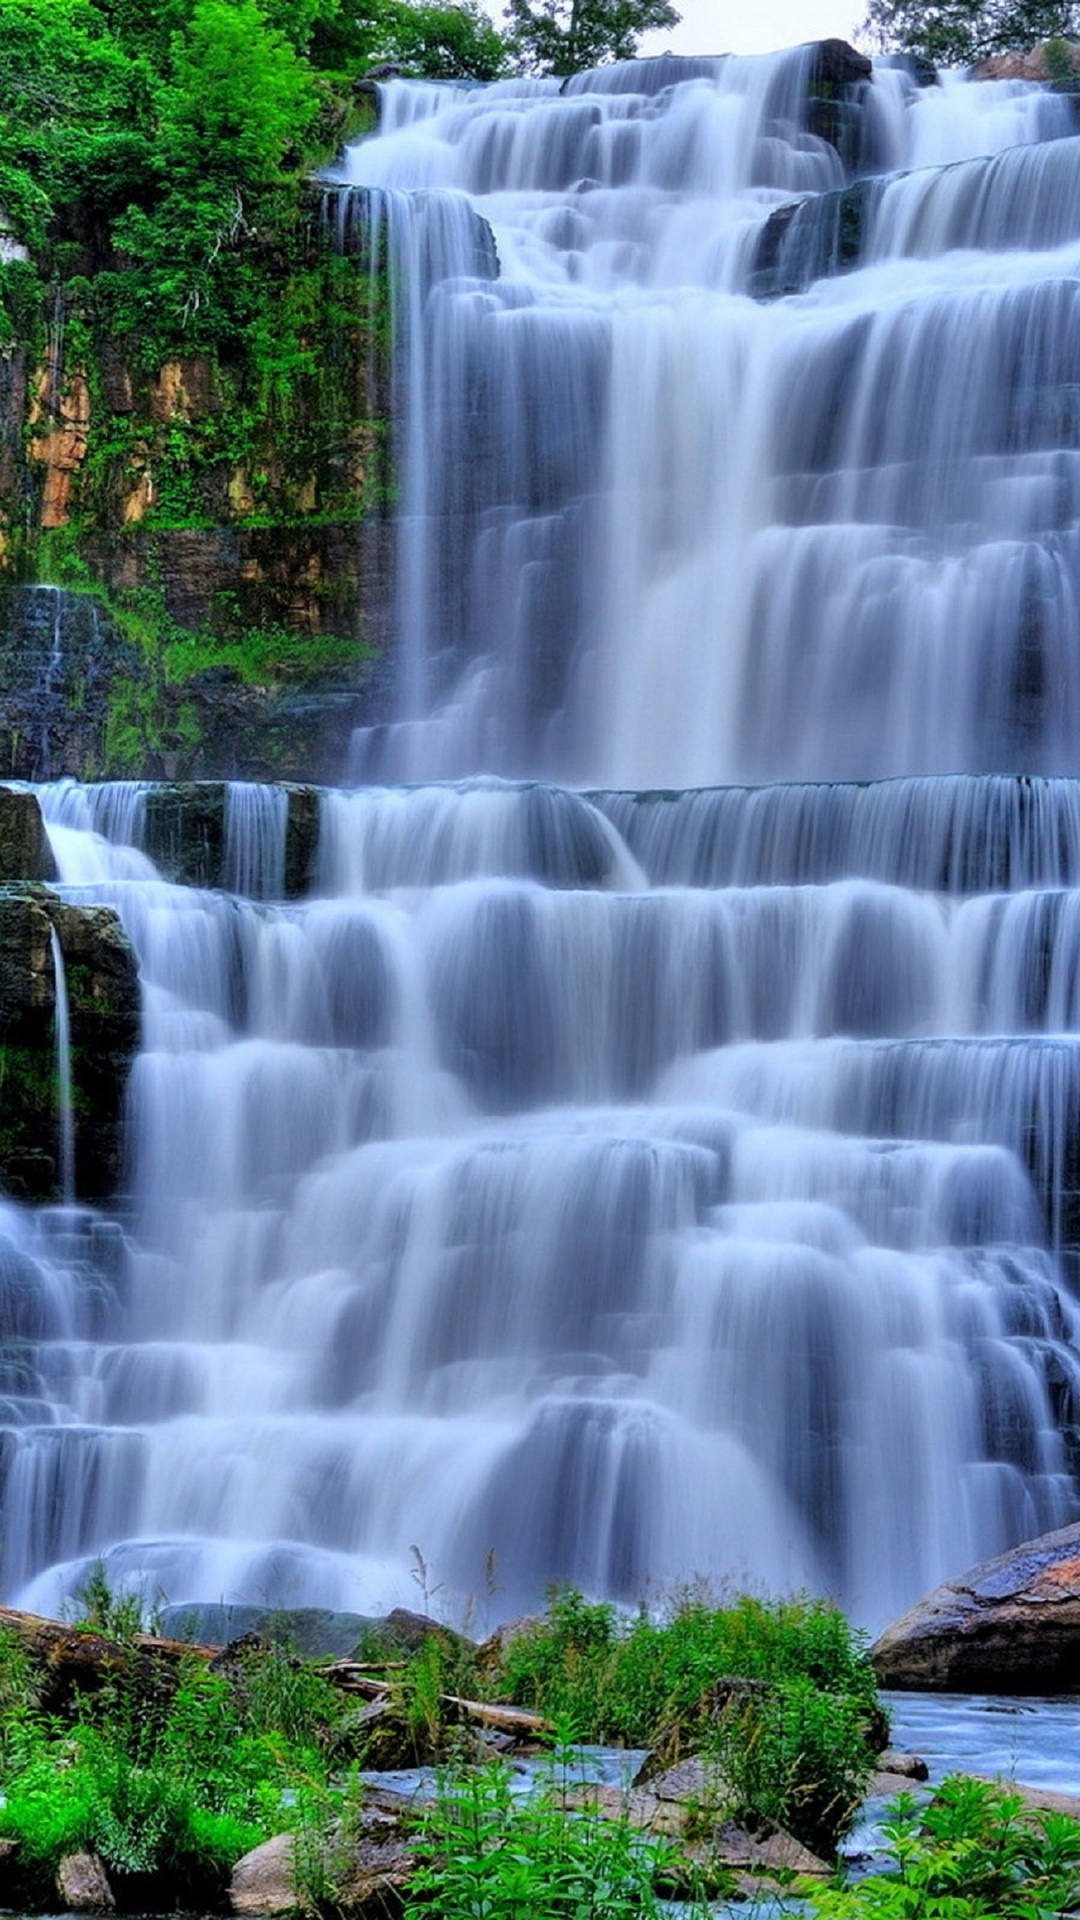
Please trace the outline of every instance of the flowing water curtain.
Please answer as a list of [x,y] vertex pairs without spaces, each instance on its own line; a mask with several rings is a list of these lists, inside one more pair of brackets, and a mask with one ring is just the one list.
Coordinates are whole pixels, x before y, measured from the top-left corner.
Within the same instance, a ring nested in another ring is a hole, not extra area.
[[[564,97],[547,82],[507,83],[466,96],[395,84],[385,91],[382,137],[352,151],[351,176],[400,193],[403,236],[410,190],[440,186],[466,195],[495,231],[500,276],[479,283],[448,256],[419,313],[405,238],[397,252],[408,388],[417,392],[404,449],[406,551],[397,724],[358,749],[357,767],[427,775],[545,767],[628,786],[971,770],[1073,771],[1078,753],[1068,665],[1076,596],[1073,263],[1047,250],[1079,239],[1067,102],[1019,83],[915,89],[905,75],[885,68],[846,105],[863,130],[855,159],[899,167],[958,162],[875,191],[863,210],[854,271],[764,308],[743,298],[768,210],[805,194],[786,243],[835,202],[846,176],[840,151],[813,129],[813,48],[780,58],[695,64],[680,85],[669,61],[576,78]],[[991,263],[950,249],[1005,248]]]
[[[130,851],[72,826],[70,789],[49,800],[70,822],[55,838],[77,896],[115,899],[142,957],[146,1034],[132,1089],[134,1213],[121,1266],[110,1242],[94,1305],[57,1247],[27,1247],[9,1269],[49,1423],[29,1415],[10,1442],[5,1485],[7,1591],[49,1606],[99,1549],[115,1573],[190,1599],[213,1590],[371,1607],[408,1594],[408,1547],[415,1535],[451,1589],[468,1590],[494,1545],[509,1606],[527,1602],[555,1575],[630,1599],[645,1583],[698,1572],[841,1592],[864,1618],[880,1618],[952,1564],[1070,1514],[1069,1439],[1077,1376],[1061,1263],[1075,1243],[1077,1045],[1046,1034],[1077,967],[1069,895],[930,897],[885,880],[652,891],[602,815],[571,794],[490,786],[325,796],[321,899],[284,906],[165,885]],[[1056,807],[1009,809],[1004,782],[946,788],[848,792],[844,828],[857,845],[883,844],[879,822],[897,800],[991,823],[987,861],[1051,862],[1073,790],[1055,789]],[[231,799],[233,857],[256,875],[273,809]],[[130,795],[83,796],[85,814],[108,824],[138,817]],[[1000,1017],[1032,1040],[982,1040],[989,978]],[[800,842],[808,860],[821,795],[805,790]],[[1047,1117],[1033,1154],[1027,1116]]]
[[[141,958],[145,1038],[131,1087],[124,1237],[98,1217],[4,1215],[0,1279],[5,1389],[4,1594],[51,1608],[93,1556],[181,1602],[222,1595],[375,1609],[409,1597],[413,1541],[451,1592],[477,1591],[492,1547],[509,1612],[561,1576],[623,1598],[692,1575],[830,1590],[874,1623],[962,1564],[1075,1515],[1079,1383],[1072,1288],[1080,1268],[1080,932],[1074,907],[1080,840],[1070,613],[1075,567],[1075,244],[1067,167],[1069,107],[1028,87],[914,89],[894,70],[857,84],[830,121],[808,105],[811,53],[642,69],[473,91],[391,84],[381,132],[354,165],[377,193],[334,214],[402,275],[397,378],[404,386],[400,702],[357,748],[357,763],[406,774],[567,765],[597,784],[593,795],[487,779],[325,796],[313,898],[282,901],[290,797],[207,789],[233,893],[165,883],[144,850],[162,803],[136,785],[45,795],[59,865],[76,898],[114,901]],[[809,196],[834,236],[850,169],[921,162],[949,166],[868,195],[858,261],[806,243],[831,272],[795,296],[756,303],[744,291],[777,210]],[[804,784],[674,793],[690,780],[769,775]],[[890,783],[812,785],[891,768]],[[1022,213],[1033,180],[1044,193],[1034,228]]]

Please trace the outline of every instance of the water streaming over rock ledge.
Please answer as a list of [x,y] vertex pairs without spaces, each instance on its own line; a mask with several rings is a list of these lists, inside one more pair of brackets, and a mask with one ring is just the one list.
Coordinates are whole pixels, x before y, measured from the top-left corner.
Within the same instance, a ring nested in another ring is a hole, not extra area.
[[[214,831],[229,892],[170,885],[144,854],[151,798],[138,787],[44,792],[64,885],[119,909],[142,964],[145,1034],[130,1093],[130,1185],[117,1228],[73,1210],[7,1217],[0,1275],[4,1594],[49,1608],[92,1554],[176,1600],[228,1598],[375,1608],[409,1597],[413,1542],[449,1595],[481,1591],[491,1548],[505,1612],[562,1577],[622,1598],[692,1575],[831,1591],[873,1624],[955,1569],[1077,1513],[1080,1407],[1074,1292],[1080,1269],[1080,667],[1077,653],[1080,217],[1071,103],[1023,86],[915,88],[900,71],[824,73],[817,49],[769,60],[643,66],[476,93],[391,84],[381,134],[351,156],[356,233],[374,208],[398,265],[404,468],[398,705],[355,744],[355,768],[421,783],[324,795],[311,896],[282,903],[290,798],[235,788]],[[848,193],[855,170],[904,175]]]

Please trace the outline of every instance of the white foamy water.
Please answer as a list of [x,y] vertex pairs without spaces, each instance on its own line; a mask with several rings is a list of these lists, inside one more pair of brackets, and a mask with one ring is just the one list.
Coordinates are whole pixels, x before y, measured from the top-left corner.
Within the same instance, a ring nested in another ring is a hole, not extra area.
[[[130,1189],[123,1245],[108,1240],[106,1272],[88,1287],[90,1217],[44,1254],[13,1213],[10,1281],[0,1292],[18,1353],[5,1476],[5,1589],[29,1605],[52,1607],[96,1551],[117,1578],[159,1586],[172,1600],[241,1595],[371,1609],[408,1597],[414,1543],[453,1598],[478,1589],[492,1548],[507,1609],[535,1601],[553,1576],[622,1597],[687,1576],[832,1591],[874,1622],[956,1565],[1070,1517],[1075,1504],[1063,1431],[1080,1381],[1062,1264],[1073,1240],[1080,1043],[1073,1040],[1080,932],[1068,890],[947,896],[859,878],[795,885],[650,887],[609,820],[580,796],[490,785],[325,796],[319,896],[290,904],[172,886],[88,822],[138,829],[138,797],[111,790],[45,793],[69,897],[115,904],[140,955],[145,1031],[130,1090]],[[231,860],[256,878],[283,867],[284,810],[230,794]]]

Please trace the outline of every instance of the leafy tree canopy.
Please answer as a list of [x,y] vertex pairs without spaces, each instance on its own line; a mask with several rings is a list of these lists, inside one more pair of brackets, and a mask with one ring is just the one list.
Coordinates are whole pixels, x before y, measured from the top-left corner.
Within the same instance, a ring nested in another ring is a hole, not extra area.
[[607,62],[633,58],[641,35],[648,30],[675,26],[681,17],[669,0],[509,0],[504,17],[510,22],[509,37],[512,55],[529,72],[558,76],[585,70]]
[[294,169],[316,115],[318,105],[312,74],[283,33],[271,25],[256,0],[197,0],[188,24],[172,38],[172,77],[161,93],[162,143],[166,165],[192,175],[223,171],[234,182],[261,185],[280,181],[286,156],[292,154]]
[[870,0],[861,33],[873,47],[886,52],[908,52],[940,66],[966,67],[999,53],[1027,49],[1043,39],[1074,38],[1080,33],[1080,7],[1071,0],[928,0]]

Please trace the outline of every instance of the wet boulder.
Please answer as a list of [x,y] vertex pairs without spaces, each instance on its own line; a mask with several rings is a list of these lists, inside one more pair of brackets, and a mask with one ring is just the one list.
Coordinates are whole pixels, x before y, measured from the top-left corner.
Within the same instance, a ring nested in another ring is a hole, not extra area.
[[879,1684],[889,1688],[1034,1694],[1080,1690],[1080,1524],[1075,1524],[1026,1543],[939,1586],[883,1633],[870,1652]]

